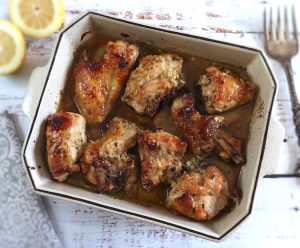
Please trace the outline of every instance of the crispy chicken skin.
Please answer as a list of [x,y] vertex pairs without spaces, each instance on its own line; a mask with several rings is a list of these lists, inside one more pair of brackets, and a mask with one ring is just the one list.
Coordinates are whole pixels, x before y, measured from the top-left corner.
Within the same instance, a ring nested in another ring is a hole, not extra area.
[[128,78],[130,72],[138,57],[139,52],[139,48],[136,46],[123,41],[118,41],[114,42],[108,41],[106,49],[106,53],[103,59],[97,65],[90,61],[84,61],[76,64],[74,69],[75,91],[75,95],[74,99],[81,113],[86,119],[88,123],[94,124],[103,122],[113,106]]
[[229,110],[246,103],[252,101],[255,91],[255,86],[251,82],[241,79],[234,75],[227,69],[222,70],[214,66],[212,66],[206,69],[206,73],[200,77],[199,84],[201,87],[202,97],[206,110],[209,114],[220,113]]
[[83,172],[87,174],[87,180],[92,184],[96,185],[98,190],[102,192],[116,192],[125,187],[131,187],[126,185],[128,178],[130,177],[129,184],[134,181],[130,175],[135,172],[135,163],[134,158],[127,154],[127,150],[135,145],[137,141],[137,137],[138,129],[136,125],[124,119],[116,117],[110,122],[107,130],[101,138],[96,141],[93,141],[88,144],[84,152],[83,163]]
[[225,131],[220,129],[214,137],[214,139],[216,150],[218,154],[223,160],[228,161],[232,160],[234,163],[240,165],[245,163],[245,161],[242,155],[241,156],[242,152],[243,144],[242,140],[234,137]]
[[138,67],[131,74],[125,89],[124,95],[122,99],[139,114],[146,114],[150,116],[154,116],[160,102],[174,94],[175,90],[183,86],[185,82],[180,79],[182,68],[183,58],[177,55],[171,54],[164,54],[160,55],[148,55],[142,58]]
[[212,219],[215,216],[227,205],[229,195],[227,181],[225,177],[216,166],[208,166],[203,173],[196,172],[188,173],[184,173],[170,191],[167,198],[167,207],[174,210],[179,213],[199,221]]
[[224,117],[220,116],[202,116],[196,108],[193,94],[185,94],[184,96],[176,98],[173,103],[171,113],[172,111],[172,116],[178,126],[181,133],[188,142],[189,148],[193,154],[200,157],[204,157],[211,154],[212,152],[216,152],[221,158],[227,161],[230,160],[237,164],[243,164],[244,160],[241,154],[242,150],[242,141],[239,139],[234,137],[221,128],[224,122]]
[[184,96],[176,98],[173,103],[171,111],[172,112],[172,116],[179,129],[181,133],[189,143],[189,148],[194,155],[201,156],[206,156],[207,154],[212,152],[215,146],[214,143],[214,137],[219,127],[223,124],[224,118],[220,116],[201,116],[196,108],[195,104],[195,100],[193,94],[185,94]]
[[139,154],[141,162],[141,183],[144,190],[148,192],[158,185],[164,183],[171,184],[175,180],[181,175],[182,165],[181,159],[185,152],[187,147],[187,144],[179,138],[166,132],[162,131],[150,132],[152,131],[143,131],[139,136],[138,140],[139,150]]
[[77,163],[78,158],[82,155],[83,149],[87,139],[85,132],[85,128],[86,122],[84,118],[80,114],[68,112],[61,112],[50,115],[47,121],[46,132],[47,149],[48,157],[48,162],[50,170],[54,179],[60,181],[64,181],[71,173],[80,171],[80,167]]

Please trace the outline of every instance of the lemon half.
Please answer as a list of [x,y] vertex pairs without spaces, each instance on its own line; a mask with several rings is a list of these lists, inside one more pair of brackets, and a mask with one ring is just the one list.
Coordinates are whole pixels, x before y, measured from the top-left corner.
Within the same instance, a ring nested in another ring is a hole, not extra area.
[[26,43],[23,35],[19,29],[13,23],[4,20],[0,20],[0,74],[8,74],[13,72],[20,67],[24,59],[26,52]]
[[43,38],[49,36],[60,29],[63,23],[64,17],[64,5],[63,0],[9,0],[9,13],[12,20],[23,32],[25,34],[37,38]]

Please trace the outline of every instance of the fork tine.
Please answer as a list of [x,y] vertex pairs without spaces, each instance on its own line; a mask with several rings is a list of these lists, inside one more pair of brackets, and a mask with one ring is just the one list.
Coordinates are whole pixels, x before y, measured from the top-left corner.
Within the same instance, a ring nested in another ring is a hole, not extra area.
[[270,36],[269,38],[269,33],[267,25],[267,19],[266,6],[264,9],[264,34],[266,42],[268,39],[269,41]]
[[277,22],[276,35],[278,40],[282,40],[284,39],[282,30],[281,17],[281,13],[279,5],[277,8]]
[[285,38],[288,40],[290,37],[289,25],[288,20],[287,6],[285,6],[284,9],[284,18],[285,28],[284,35],[285,33]]
[[298,43],[298,34],[296,22],[295,13],[295,8],[293,5],[292,10],[292,14],[293,30],[293,34],[294,38]]
[[275,34],[275,30],[273,24],[273,16],[272,18],[273,14],[272,15],[273,11],[272,7],[270,7],[270,11],[269,24],[269,36],[270,40],[276,39]]

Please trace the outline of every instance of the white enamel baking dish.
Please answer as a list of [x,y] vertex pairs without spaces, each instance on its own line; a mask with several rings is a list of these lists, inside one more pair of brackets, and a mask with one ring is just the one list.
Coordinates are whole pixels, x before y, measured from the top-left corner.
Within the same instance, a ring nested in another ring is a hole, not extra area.
[[[280,146],[283,136],[283,128],[271,118],[272,108],[276,91],[276,83],[261,51],[254,49],[189,35],[169,31],[121,20],[98,13],[88,12],[79,18],[61,32],[49,63],[44,67],[38,68],[33,72],[29,82],[28,91],[23,106],[24,111],[30,117],[31,126],[23,148],[23,162],[35,192],[42,195],[50,196],[80,203],[149,222],[201,237],[217,241],[222,239],[243,222],[251,214],[256,189],[260,178],[265,175],[272,173],[278,160]],[[251,124],[251,133],[247,148],[247,163],[242,169],[239,184],[242,191],[241,201],[231,213],[209,222],[197,222],[176,215],[165,209],[144,206],[122,200],[115,199],[107,195],[93,193],[81,188],[53,181],[50,177],[47,167],[45,147],[45,123],[48,116],[56,111],[57,105],[60,100],[60,94],[66,82],[75,51],[87,41],[96,31],[100,33],[107,34],[115,39],[125,39],[129,41],[144,41],[160,48],[206,58],[216,61],[240,65],[246,67],[253,81],[258,87],[257,103],[255,109],[256,113]]]

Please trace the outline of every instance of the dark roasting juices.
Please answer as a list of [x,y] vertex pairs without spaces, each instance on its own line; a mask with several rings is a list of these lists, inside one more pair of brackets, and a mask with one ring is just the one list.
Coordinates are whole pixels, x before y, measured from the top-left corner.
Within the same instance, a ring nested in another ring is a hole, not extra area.
[[[179,132],[172,119],[170,109],[173,98],[166,101],[161,105],[153,118],[136,114],[134,110],[125,103],[121,101],[122,92],[110,113],[102,125],[87,125],[87,135],[89,140],[95,140],[101,136],[105,130],[107,124],[113,117],[120,117],[135,123],[142,129],[146,129],[155,130],[159,128],[165,131],[180,137]],[[184,58],[183,69],[183,77],[186,81],[186,85],[176,93],[176,96],[186,92],[192,92],[194,93],[199,111],[203,114],[203,107],[200,97],[200,90],[196,83],[207,67],[213,64],[223,66],[229,69],[240,77],[245,80],[250,80],[245,68],[233,65],[217,63],[203,58],[195,57],[175,52]],[[251,119],[254,108],[254,100],[252,102],[219,115],[224,116],[227,124],[226,129],[230,131],[233,135],[242,139],[247,143]],[[124,190],[114,195],[114,197],[120,198],[142,204],[153,205],[163,207],[168,190],[168,186],[160,186],[148,193],[143,190],[139,182],[137,187],[137,191],[128,196]],[[229,190],[234,191],[237,187],[241,167],[231,162],[225,162],[214,156],[205,159],[207,164],[214,164],[223,172],[227,179]],[[74,93],[73,65],[69,72],[69,79],[62,93],[61,100],[59,104],[58,110],[61,110],[80,113],[73,100]],[[102,35],[95,35],[85,46],[77,51],[73,63],[77,63],[81,58],[84,50],[87,49],[90,58],[111,39]],[[75,173],[67,178],[67,183],[88,189],[86,190],[96,191],[96,188],[85,182],[84,175],[80,173]],[[140,46],[140,58],[147,54],[159,54],[169,52],[148,46],[139,42],[135,42]],[[138,159],[138,149],[130,149],[130,153],[135,155]],[[187,156],[192,155],[187,152]],[[138,168],[141,164],[137,164]]]

